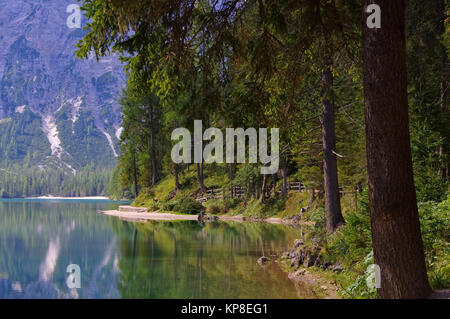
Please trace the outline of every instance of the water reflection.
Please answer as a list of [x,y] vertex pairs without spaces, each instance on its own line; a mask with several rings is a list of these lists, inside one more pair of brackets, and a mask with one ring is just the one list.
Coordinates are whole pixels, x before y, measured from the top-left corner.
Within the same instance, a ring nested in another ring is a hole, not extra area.
[[[2,200],[0,204],[0,298],[119,298],[120,294],[117,289],[118,272],[117,263],[117,257],[114,264],[113,256],[118,256],[117,237],[111,230],[110,220],[102,218],[96,213],[96,209],[105,208],[105,203],[83,202],[19,201],[8,201]],[[69,289],[66,284],[67,275],[66,269],[69,264],[78,264],[81,268],[81,289]]]
[[268,256],[281,252],[295,237],[297,233],[294,229],[279,225],[244,223],[221,223],[207,224],[203,227],[193,220],[186,222],[151,222],[144,224],[119,223],[115,229],[120,233],[121,243],[120,247],[121,255],[119,266],[121,272],[119,288],[123,298],[290,298],[299,298],[294,285],[274,262],[262,268],[255,261],[262,255]]
[[[305,291],[298,292],[295,286],[279,268],[275,262],[262,267],[255,262],[261,255],[270,256],[288,248],[297,234],[297,230],[280,225],[244,223],[218,223],[202,225],[194,221],[168,222],[129,223],[116,218],[96,214],[96,210],[110,208],[108,203],[99,202],[0,201],[0,298],[295,298],[309,296]],[[67,276],[66,269],[69,264],[78,264],[81,269],[81,289],[69,289],[66,285]]]

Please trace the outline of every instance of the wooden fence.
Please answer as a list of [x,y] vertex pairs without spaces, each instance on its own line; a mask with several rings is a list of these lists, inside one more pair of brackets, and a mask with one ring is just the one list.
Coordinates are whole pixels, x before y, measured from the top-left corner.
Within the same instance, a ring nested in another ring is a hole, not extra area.
[[[203,198],[198,200],[206,201],[213,199],[236,198],[234,197],[241,198],[245,196],[246,191],[244,187],[237,185],[230,188],[226,188],[208,189],[205,194]],[[287,192],[302,192],[306,191],[306,188],[302,182],[288,182],[287,187]],[[271,193],[282,193],[281,189],[274,189],[275,185],[272,183],[267,185],[265,192],[266,196],[269,197]],[[339,189],[341,195],[349,193],[355,193],[355,190],[345,190],[342,186]],[[315,190],[314,193],[320,193],[320,190]]]
[[[230,188],[226,188],[208,189],[203,199],[206,200],[215,199],[232,198],[237,197],[239,198],[244,197],[246,192],[244,187],[240,186],[241,185],[237,185]],[[306,190],[305,186],[300,182],[289,182],[287,186],[287,192],[302,192]],[[276,186],[272,183],[267,185],[265,189],[266,195],[269,196],[271,192],[274,192],[274,187]],[[276,193],[281,193],[281,190],[275,190]]]

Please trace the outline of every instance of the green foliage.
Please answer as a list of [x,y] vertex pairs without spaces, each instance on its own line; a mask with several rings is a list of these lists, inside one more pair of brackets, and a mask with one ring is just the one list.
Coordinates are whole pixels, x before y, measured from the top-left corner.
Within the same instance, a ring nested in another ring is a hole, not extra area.
[[199,213],[204,211],[205,209],[201,203],[189,197],[183,197],[183,198],[176,200],[170,201],[164,204],[163,203],[162,209],[165,211],[171,211],[176,213],[191,214],[199,214]]
[[227,199],[215,200],[211,200],[205,203],[206,208],[206,212],[209,214],[216,215],[229,213],[236,209],[241,202],[242,204],[242,200],[238,198],[225,198]]
[[435,250],[439,244],[439,242],[450,242],[450,196],[447,196],[447,199],[439,203],[435,202],[429,202],[419,203],[419,213],[421,224],[421,228],[423,236],[424,246],[425,250],[430,252]]
[[275,216],[279,212],[284,210],[285,206],[285,200],[281,198],[274,198],[268,199],[263,205],[259,199],[251,198],[248,202],[244,211],[243,212],[243,216],[256,217],[261,217],[265,218]]
[[445,47],[445,26],[443,22],[445,11],[449,4],[448,0],[425,3],[421,1],[409,1],[408,6],[407,41],[408,87],[409,97],[411,141],[414,169],[414,176],[417,193],[418,201],[434,201],[438,202],[444,199],[448,188],[448,179],[450,139],[450,113],[448,109],[449,102],[447,90],[450,71],[448,67],[447,54]]
[[376,292],[376,288],[374,284],[369,287],[368,282],[374,283],[375,277],[375,268],[371,267],[374,263],[373,256],[373,250],[365,257],[361,267],[366,270],[363,275],[358,276],[352,284],[342,290],[342,294],[347,297],[352,298],[362,299],[369,298],[376,298],[377,294]]
[[[22,113],[15,113],[12,117],[2,121],[0,124],[0,167],[6,168],[16,164],[20,164],[27,168],[33,166],[42,166],[56,168],[60,168],[61,164],[55,164],[54,166],[48,158],[51,154],[51,149],[47,138],[42,130],[42,121],[41,117],[32,112],[27,106]],[[106,141],[105,135],[100,130],[96,128],[92,114],[86,110],[81,110],[77,121],[73,123],[70,115],[70,111],[68,105],[64,105],[56,115],[56,123],[58,127],[58,135],[61,141],[61,145],[67,153],[62,154],[62,159],[76,169],[81,169],[86,167],[95,162],[98,169],[109,168],[116,163],[111,149]]]
[[[43,170],[32,168],[25,168],[17,165],[4,169],[0,169],[0,198],[12,198],[31,197],[45,195],[72,197],[97,196],[109,196],[111,188],[109,187],[111,178],[111,173],[108,169],[100,170],[96,170],[90,166],[77,172],[76,176],[69,173],[64,169],[47,169]],[[123,192],[115,192],[115,198],[119,199],[127,198]]]
[[350,266],[356,261],[362,260],[372,249],[371,238],[370,221],[368,197],[368,192],[366,188],[362,193],[358,202],[358,211],[347,213],[345,217],[346,219],[346,223],[342,229],[331,236],[327,248],[329,254],[333,256],[338,256],[339,261],[344,263],[345,265]]
[[[340,230],[327,239],[324,257],[328,261],[341,263],[347,268],[352,268],[365,274],[356,278],[349,284],[344,286],[343,294],[347,296],[353,298],[359,297],[363,298],[375,296],[367,289],[366,280],[369,274],[367,272],[367,266],[374,261],[367,263],[367,258],[371,256],[373,260],[371,241],[370,220],[369,215],[367,190],[364,190],[358,202],[358,211],[346,214],[346,225]],[[447,199],[439,203],[435,202],[429,202],[419,203],[419,213],[426,260],[430,283],[434,289],[439,289],[448,288],[450,283],[449,271],[450,267],[450,195]],[[320,222],[320,218],[317,220],[314,213],[311,218]]]
[[245,165],[239,168],[233,181],[233,184],[240,185],[245,188],[247,197],[256,196],[256,195],[261,187],[262,183],[262,176],[260,173],[259,167],[256,165]]
[[31,112],[27,107],[23,113],[15,113],[9,120],[3,121],[0,125],[0,167],[6,168],[14,164],[23,164],[26,166],[36,165],[43,162],[46,157],[50,155],[50,145],[41,128],[41,121],[40,117]]
[[60,111],[56,114],[56,122],[63,149],[70,154],[65,160],[71,164],[76,169],[86,167],[92,163],[96,163],[96,167],[112,168],[117,163],[113,153],[104,135],[101,130],[97,128],[93,114],[89,111],[85,109],[81,109],[77,120],[74,124],[67,105],[62,107]]
[[432,170],[425,167],[416,162],[414,166],[415,166],[415,183],[417,195],[418,202],[436,201],[438,202],[444,199],[446,195],[446,192],[449,186],[449,182],[445,179],[442,178],[437,170]]
[[148,188],[142,188],[140,192],[138,196],[138,197],[135,198],[133,202],[133,205],[139,207],[147,206],[151,203],[149,202],[153,202],[154,195],[154,191]]
[[[290,192],[287,196],[283,209],[279,211],[278,216],[281,217],[290,217],[301,214],[301,208],[306,207],[308,204],[311,196],[310,192]],[[317,210],[322,203],[320,199],[315,199],[310,208],[311,212],[317,212]],[[307,215],[309,214],[304,214]]]
[[424,246],[427,266],[429,273],[430,283],[434,289],[441,289],[450,287],[450,196],[447,196],[447,199],[439,203],[435,202],[431,202],[419,203],[419,211],[422,235]]

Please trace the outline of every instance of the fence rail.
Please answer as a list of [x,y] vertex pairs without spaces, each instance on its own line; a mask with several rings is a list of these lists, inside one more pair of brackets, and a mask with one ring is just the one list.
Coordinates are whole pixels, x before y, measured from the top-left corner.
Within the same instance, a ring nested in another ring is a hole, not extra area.
[[[203,200],[219,199],[239,197],[238,198],[244,197],[246,193],[246,189],[239,185],[237,185],[230,188],[224,188],[208,189],[204,195]],[[299,182],[289,182],[287,186],[287,192],[302,192],[306,190],[306,188],[303,183]],[[266,195],[269,196],[271,192],[282,193],[281,189],[279,190],[275,189],[275,185],[272,183],[268,184],[265,190]]]
[[[203,202],[214,199],[235,198],[240,198],[245,197],[246,189],[239,185],[237,185],[230,188],[224,188],[208,189],[203,196],[204,197],[197,199]],[[305,185],[301,182],[287,182],[287,192],[302,192],[306,191]],[[281,194],[282,193],[282,189],[276,189],[274,183],[268,184],[265,190],[266,197],[270,197],[271,192]],[[339,191],[341,195],[355,193],[355,190],[349,190],[339,186]],[[314,190],[315,193],[320,193],[320,190]]]

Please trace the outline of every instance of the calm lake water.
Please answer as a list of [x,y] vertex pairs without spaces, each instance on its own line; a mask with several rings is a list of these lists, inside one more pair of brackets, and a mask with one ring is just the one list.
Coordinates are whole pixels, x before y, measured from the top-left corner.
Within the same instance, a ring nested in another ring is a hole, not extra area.
[[[262,268],[255,262],[263,254],[267,256],[289,249],[298,234],[298,230],[286,226],[256,223],[224,222],[202,225],[195,221],[132,223],[123,221],[117,218],[96,214],[98,209],[114,209],[120,204],[108,201],[90,200],[0,200],[0,298],[290,298],[313,297],[310,293],[294,285],[274,262]],[[81,289],[68,289],[66,282],[68,276],[67,267],[70,263],[79,265],[81,272]]]

